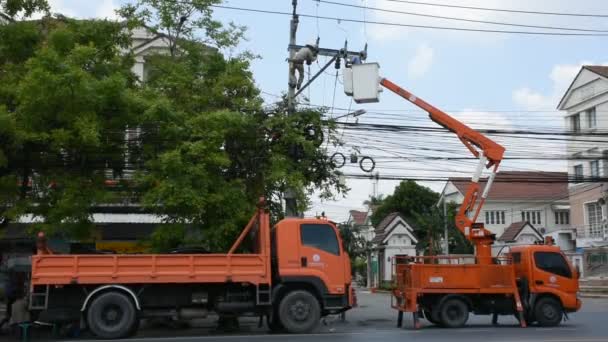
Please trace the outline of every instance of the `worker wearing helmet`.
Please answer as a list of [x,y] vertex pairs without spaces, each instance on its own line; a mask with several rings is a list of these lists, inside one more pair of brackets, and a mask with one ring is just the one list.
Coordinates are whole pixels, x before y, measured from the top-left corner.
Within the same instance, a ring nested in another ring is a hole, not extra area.
[[[304,63],[311,65],[317,58],[319,50],[317,42],[311,42],[296,52],[296,53],[293,59],[289,60],[291,68],[298,72],[297,80],[295,77],[290,78],[289,86],[297,88],[295,89],[300,89],[304,79]],[[295,72],[294,72],[290,74],[295,76]]]

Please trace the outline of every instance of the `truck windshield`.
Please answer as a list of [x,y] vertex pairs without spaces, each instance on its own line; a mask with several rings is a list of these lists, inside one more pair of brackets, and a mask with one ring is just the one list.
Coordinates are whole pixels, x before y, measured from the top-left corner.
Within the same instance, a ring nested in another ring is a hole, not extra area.
[[316,248],[335,255],[340,255],[340,251],[337,237],[334,230],[330,225],[322,224],[301,224],[301,238],[302,244],[308,246]]
[[561,254],[553,252],[535,252],[534,255],[535,263],[538,268],[544,271],[564,277],[571,278],[572,276],[570,268],[564,257]]

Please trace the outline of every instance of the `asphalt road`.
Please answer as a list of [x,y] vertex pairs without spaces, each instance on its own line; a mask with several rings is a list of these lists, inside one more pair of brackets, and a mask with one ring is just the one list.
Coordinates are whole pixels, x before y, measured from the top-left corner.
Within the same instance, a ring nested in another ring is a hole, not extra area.
[[[228,334],[215,330],[215,321],[211,319],[195,323],[196,328],[184,329],[150,328],[142,329],[136,337],[127,341],[132,342],[146,342],[235,341],[270,341],[321,342],[364,341],[401,342],[405,341],[446,342],[468,342],[472,341],[495,342],[608,342],[608,299],[585,299],[582,311],[570,315],[570,319],[557,328],[542,328],[536,327],[520,328],[514,318],[501,316],[498,327],[491,326],[491,316],[471,316],[466,327],[461,329],[444,329],[428,324],[423,320],[423,329],[413,330],[411,317],[405,317],[403,329],[396,328],[396,312],[390,309],[390,297],[385,294],[375,294],[359,291],[358,295],[360,307],[347,313],[347,322],[342,322],[338,319],[331,319],[319,328],[318,333],[306,335],[271,335],[266,333],[266,328],[257,328],[257,320],[253,318],[242,318],[239,331]],[[93,341],[82,339],[82,342]]]

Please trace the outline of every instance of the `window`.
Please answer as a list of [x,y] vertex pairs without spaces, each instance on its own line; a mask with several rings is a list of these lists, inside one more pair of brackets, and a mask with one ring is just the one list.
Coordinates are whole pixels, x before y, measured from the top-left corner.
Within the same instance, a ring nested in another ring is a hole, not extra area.
[[583,165],[575,165],[574,168],[574,179],[576,183],[578,183],[582,182],[584,178],[583,171]]
[[522,217],[522,221],[526,221],[534,225],[538,224],[542,224],[541,216],[541,212],[539,211],[522,211],[521,215]]
[[564,257],[561,254],[552,252],[535,252],[534,256],[536,267],[544,271],[564,277],[571,278],[572,276],[570,268]]
[[595,236],[600,237],[602,234],[602,229],[601,224],[602,218],[602,214],[600,205],[596,201],[591,203],[586,203],[585,205],[587,220],[587,224],[589,228],[589,231],[592,237]]
[[334,230],[330,225],[322,224],[303,224],[301,227],[301,240],[303,245],[319,249],[335,255],[340,255],[340,250],[336,234]]
[[563,210],[559,210],[561,211],[556,211],[554,212],[555,216],[555,224],[560,225],[568,225],[569,223],[569,211]]
[[596,112],[596,108],[594,107],[585,111],[586,115],[587,122],[588,124],[588,128],[596,128],[597,126]]
[[486,211],[485,214],[485,224],[505,224],[505,212],[503,211]]
[[590,162],[590,167],[591,177],[594,178],[599,178],[599,161],[597,160],[595,160]]
[[571,115],[570,120],[571,130],[574,132],[580,132],[581,127],[580,126],[580,115],[578,114],[576,114],[572,116]]

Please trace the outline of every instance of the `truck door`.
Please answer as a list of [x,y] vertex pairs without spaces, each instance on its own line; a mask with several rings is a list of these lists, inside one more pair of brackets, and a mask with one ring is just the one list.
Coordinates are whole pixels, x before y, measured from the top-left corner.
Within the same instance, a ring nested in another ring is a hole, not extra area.
[[533,251],[533,259],[535,267],[531,287],[537,290],[533,292],[558,291],[573,295],[578,291],[578,280],[574,271],[563,254],[558,252],[548,251]]
[[344,261],[345,253],[342,249],[337,236],[338,232],[331,224],[300,224],[301,245],[300,249],[302,273],[307,275],[316,276],[325,281],[327,289],[331,294],[345,294],[346,279],[344,265]]

